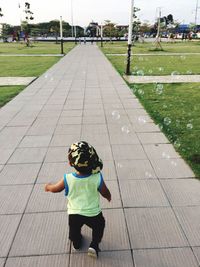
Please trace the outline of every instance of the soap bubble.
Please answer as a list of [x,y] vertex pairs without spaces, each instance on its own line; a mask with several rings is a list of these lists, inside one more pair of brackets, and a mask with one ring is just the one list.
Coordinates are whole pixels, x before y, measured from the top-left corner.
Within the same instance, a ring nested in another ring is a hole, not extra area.
[[164,88],[163,84],[159,84],[159,83],[155,85],[155,89],[157,94],[159,94],[159,95],[163,93],[163,88]]
[[177,119],[176,122],[176,126],[180,126],[180,120]]
[[133,70],[136,71],[138,70],[138,66],[134,66]]
[[120,119],[120,113],[118,111],[114,110],[113,112],[112,110],[112,115],[113,119],[118,120]]
[[145,59],[143,57],[139,57],[138,59],[139,61],[143,61]]
[[55,79],[52,77],[51,76],[50,81],[53,81]]
[[148,71],[149,74],[152,74],[153,72],[152,68],[151,70],[150,68]]
[[44,78],[45,77],[46,80],[48,78],[48,74],[45,74]]
[[168,139],[172,142],[173,142],[173,136],[172,135],[168,135]]
[[158,69],[161,73],[162,71],[163,73],[164,69],[163,67],[159,67]]
[[134,75],[132,76],[136,75],[136,72],[132,71],[134,72],[131,72],[131,75]]
[[130,133],[130,129],[129,126],[125,125],[121,127],[121,131],[124,133],[129,134]]
[[174,76],[179,75],[181,74],[177,71],[173,71],[171,74],[171,76]]
[[134,93],[136,93],[138,89],[138,86],[136,85],[134,85],[132,89]]
[[167,109],[167,105],[165,104],[163,104],[163,109]]
[[152,174],[150,172],[146,171],[145,173],[145,177],[150,178],[152,178]]
[[177,163],[175,161],[171,161],[171,165],[176,166],[177,166]]
[[170,159],[170,155],[165,152],[162,152],[162,157],[168,159]]
[[138,118],[138,122],[141,124],[145,124],[147,121],[145,117],[143,116],[139,116]]
[[138,92],[138,94],[143,95],[144,95],[144,91],[141,89],[139,89]]
[[122,164],[118,162],[117,165],[118,168],[122,168],[124,166]]
[[163,125],[160,123],[159,122],[158,126],[160,129],[161,131],[163,129]]
[[165,117],[164,120],[164,124],[167,125],[167,126],[171,124],[171,119],[169,117]]
[[178,148],[181,146],[180,140],[178,138],[175,142],[174,140],[174,145],[177,149]]
[[144,76],[144,71],[140,69],[140,70],[137,71],[137,76]]
[[186,58],[186,57],[182,55],[183,56],[180,56],[181,61],[182,60],[185,60]]
[[193,124],[192,123],[188,123],[186,126],[188,130],[189,128],[189,130],[193,129]]
[[192,73],[191,69],[190,71],[189,69],[186,73],[187,75],[191,75]]

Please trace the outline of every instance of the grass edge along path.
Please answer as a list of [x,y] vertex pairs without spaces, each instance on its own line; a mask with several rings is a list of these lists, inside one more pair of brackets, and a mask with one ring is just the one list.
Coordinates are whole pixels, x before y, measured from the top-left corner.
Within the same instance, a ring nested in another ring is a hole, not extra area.
[[196,177],[200,179],[200,143],[199,139],[200,127],[200,118],[198,114],[200,114],[200,84],[164,84],[158,84],[128,84],[130,88],[139,100],[140,102],[151,117],[168,139],[175,149],[188,164],[192,169]]
[[[183,127],[187,126],[187,130],[190,130],[190,138],[184,138],[184,142],[180,137],[182,130],[178,135],[177,131],[173,132],[175,129],[173,126],[175,124],[170,122],[171,126],[167,127],[164,123],[164,120],[166,117],[169,118],[169,114],[165,116],[159,113],[162,109],[155,112],[151,103],[149,105],[149,101],[145,101],[142,93],[143,91],[146,96],[145,91],[148,87],[148,84],[130,84],[125,80],[126,83],[133,92],[139,100],[142,105],[155,123],[159,125],[161,132],[163,132],[175,149],[188,164],[193,171],[196,177],[200,179],[200,144],[199,137],[200,129],[195,129],[197,126],[193,128],[193,118],[188,119],[188,123]],[[114,62],[106,55],[102,49],[100,49],[112,65],[123,78],[124,72],[120,66]],[[198,114],[200,114],[200,85],[198,82],[195,86],[199,86],[198,92],[199,92],[198,98],[194,98],[196,103],[196,100],[199,107],[199,111],[196,112],[198,119]],[[193,103],[190,104],[184,103],[181,104],[182,107],[186,106],[187,108],[194,107]],[[190,152],[190,147],[187,146],[191,144],[196,144],[197,148],[191,151]],[[176,123],[176,131],[180,127],[181,121],[177,118]],[[181,85],[182,84],[165,84],[166,88],[168,86],[173,87]],[[155,83],[149,84],[155,92]],[[200,115],[198,120],[195,124],[200,126]],[[155,103],[159,103],[158,97],[154,98]],[[188,85],[189,88],[192,83],[187,83],[184,85]],[[177,108],[178,106],[176,102],[175,110],[178,111]],[[194,129],[196,131],[195,138],[193,133]],[[189,92],[189,100],[191,95],[191,92]],[[159,95],[159,88],[156,94]],[[180,96],[178,96],[180,101],[181,101]],[[134,85],[136,87],[134,90]],[[163,105],[168,105],[163,103]],[[124,69],[125,71],[125,64]]]
[[18,85],[20,86],[0,86],[0,108],[2,107],[11,100],[23,90],[26,86],[22,86]]

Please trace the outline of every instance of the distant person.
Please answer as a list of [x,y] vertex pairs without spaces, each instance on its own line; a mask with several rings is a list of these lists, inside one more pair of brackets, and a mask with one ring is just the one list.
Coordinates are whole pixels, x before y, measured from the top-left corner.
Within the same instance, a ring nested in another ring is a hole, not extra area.
[[88,249],[88,255],[97,258],[99,250],[99,244],[103,236],[105,224],[105,220],[100,207],[100,200],[99,193],[110,202],[111,200],[111,194],[104,181],[101,172],[103,164],[96,151],[93,147],[86,142],[81,141],[71,145],[68,151],[68,158],[70,166],[74,167],[75,172],[64,174],[64,178],[55,184],[45,184],[45,192],[49,191],[54,193],[63,191],[65,188],[65,194],[68,200],[69,228],[69,238],[72,242],[74,249],[79,250],[82,244],[82,238],[81,229],[83,225],[86,225],[92,229],[92,241]]

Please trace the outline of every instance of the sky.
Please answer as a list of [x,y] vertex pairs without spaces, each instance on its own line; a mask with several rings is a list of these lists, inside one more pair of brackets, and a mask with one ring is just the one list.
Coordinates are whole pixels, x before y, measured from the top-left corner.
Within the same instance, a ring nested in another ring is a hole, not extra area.
[[[33,23],[46,22],[51,20],[58,19],[62,16],[63,20],[72,24],[73,19],[73,25],[78,25],[85,27],[92,21],[97,22],[100,24],[108,19],[117,24],[128,24],[131,0],[56,0],[58,1],[50,0],[27,0],[30,4],[30,9],[34,14],[34,18]],[[158,7],[161,7],[161,12],[162,16],[166,16],[169,14],[173,14],[175,20],[177,20],[181,23],[189,23],[195,21],[195,12],[197,0],[134,0],[134,5],[141,10],[137,12],[138,18],[142,21],[148,21],[153,24],[158,14]],[[20,19],[24,19],[23,9],[25,1],[19,0],[0,0],[0,7],[4,16],[0,18],[0,23],[7,23],[13,25],[20,25]],[[199,0],[199,4],[197,24],[200,24],[200,0]],[[21,8],[18,7],[19,3],[21,4]]]

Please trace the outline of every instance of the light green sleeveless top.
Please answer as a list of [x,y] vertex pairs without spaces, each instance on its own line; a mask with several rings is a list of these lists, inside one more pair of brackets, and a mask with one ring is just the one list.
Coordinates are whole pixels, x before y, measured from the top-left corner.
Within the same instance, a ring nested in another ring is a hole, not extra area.
[[101,173],[93,174],[92,174],[88,176],[80,176],[75,173],[72,173],[64,175],[65,189],[68,201],[68,214],[77,214],[86,216],[90,217],[98,215],[101,211],[100,206],[100,199],[99,192],[98,190],[101,185],[103,179]]

